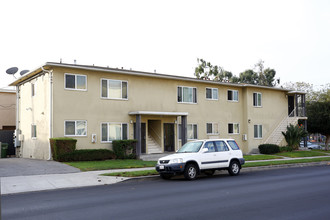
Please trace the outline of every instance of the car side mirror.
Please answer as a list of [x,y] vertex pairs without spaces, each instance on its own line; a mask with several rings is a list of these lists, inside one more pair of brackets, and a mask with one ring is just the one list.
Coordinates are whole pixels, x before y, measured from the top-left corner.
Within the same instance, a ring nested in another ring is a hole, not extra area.
[[208,148],[203,148],[202,151],[204,153],[208,152]]

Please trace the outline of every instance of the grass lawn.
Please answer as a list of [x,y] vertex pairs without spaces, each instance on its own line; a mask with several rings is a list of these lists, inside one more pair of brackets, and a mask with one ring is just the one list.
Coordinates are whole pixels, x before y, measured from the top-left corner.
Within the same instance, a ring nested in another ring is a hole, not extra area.
[[326,156],[328,155],[321,152],[311,151],[293,151],[291,152],[283,152],[275,154],[276,155],[287,157],[295,158],[298,157],[307,157],[322,156]]
[[147,176],[154,175],[158,175],[159,173],[154,169],[152,170],[135,171],[127,172],[122,172],[110,173],[102,174],[102,176],[113,176],[130,177]]
[[91,161],[71,162],[66,162],[65,164],[75,167],[81,170],[82,171],[93,171],[98,170],[117,169],[138,168],[149,167],[153,167],[155,166],[157,162],[156,161],[152,161],[132,160],[106,160],[104,161]]
[[246,161],[262,160],[278,159],[282,159],[282,157],[271,155],[245,155],[243,156]]
[[330,157],[325,157],[323,158],[305,159],[290,160],[276,161],[271,161],[255,162],[247,163],[242,166],[243,168],[245,167],[249,167],[266,166],[276,165],[287,164],[304,163],[314,162],[329,161],[330,161]]

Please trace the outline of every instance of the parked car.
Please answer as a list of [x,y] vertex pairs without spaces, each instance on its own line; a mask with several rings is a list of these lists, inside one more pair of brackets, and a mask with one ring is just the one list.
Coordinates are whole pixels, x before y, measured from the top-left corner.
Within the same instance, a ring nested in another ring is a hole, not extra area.
[[[310,149],[322,149],[322,147],[316,143],[307,142],[307,148]],[[302,140],[300,143],[300,147],[304,147],[304,143]]]
[[176,153],[160,158],[155,168],[163,179],[168,179],[175,175],[179,175],[183,174],[186,179],[191,180],[195,179],[199,174],[204,173],[207,175],[213,175],[216,170],[228,170],[229,174],[233,176],[238,175],[240,172],[241,167],[245,162],[242,152],[234,139],[210,139],[206,140],[198,140],[186,143]]

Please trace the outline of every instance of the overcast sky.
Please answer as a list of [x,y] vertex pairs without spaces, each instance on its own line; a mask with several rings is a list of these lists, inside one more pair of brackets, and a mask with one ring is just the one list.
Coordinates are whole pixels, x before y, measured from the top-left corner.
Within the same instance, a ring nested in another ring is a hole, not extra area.
[[330,84],[330,0],[324,0],[250,0],[180,1],[134,0],[130,1],[92,0],[0,0],[0,88],[4,88],[15,79],[6,73],[6,69],[16,66],[21,70],[27,69],[32,70],[47,62],[56,62],[73,63],[76,59],[78,64],[115,67],[144,71],[194,77],[194,69],[197,64],[197,58],[202,58],[237,75],[247,69],[253,68],[255,63],[261,59],[265,61],[265,67],[276,69],[276,78],[281,78],[281,83],[303,81],[318,85]]

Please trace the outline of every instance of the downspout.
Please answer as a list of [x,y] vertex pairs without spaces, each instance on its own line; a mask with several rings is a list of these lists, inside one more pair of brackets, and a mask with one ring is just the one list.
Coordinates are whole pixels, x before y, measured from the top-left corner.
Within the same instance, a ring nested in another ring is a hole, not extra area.
[[[51,70],[45,70],[42,65],[42,67],[41,68],[43,72],[47,72],[49,75],[49,138],[52,138],[52,120],[53,100],[53,71]],[[49,142],[49,152],[48,159],[46,160],[51,160],[52,157],[51,152],[51,148],[50,139]]]

